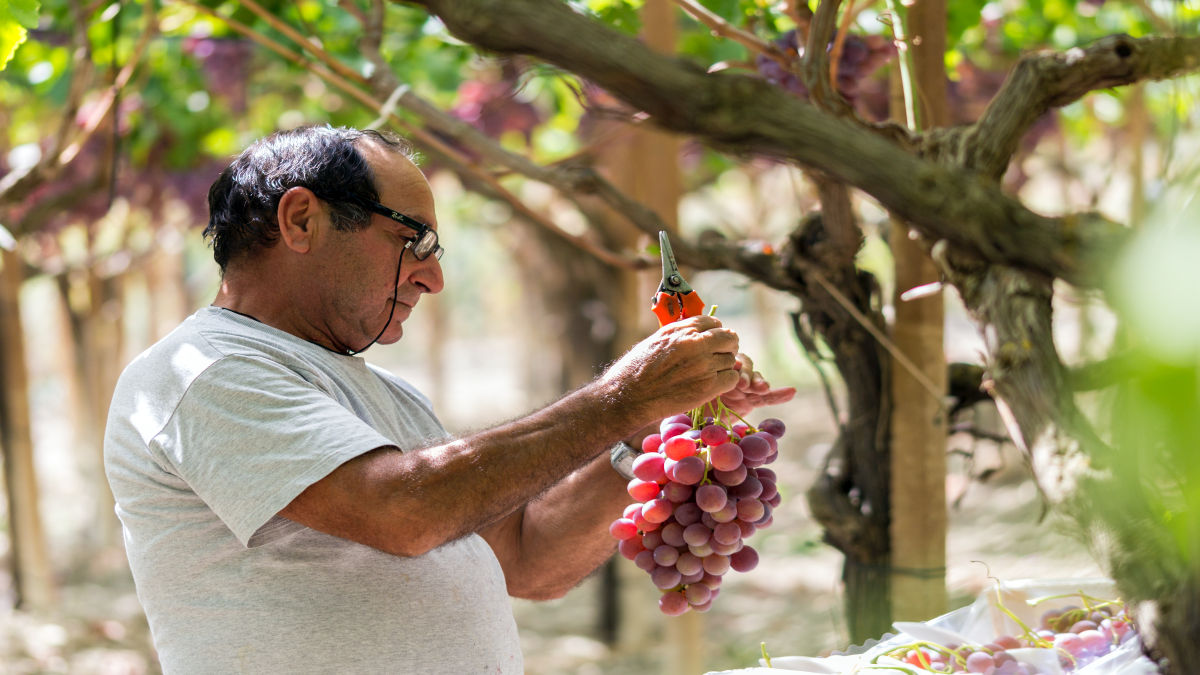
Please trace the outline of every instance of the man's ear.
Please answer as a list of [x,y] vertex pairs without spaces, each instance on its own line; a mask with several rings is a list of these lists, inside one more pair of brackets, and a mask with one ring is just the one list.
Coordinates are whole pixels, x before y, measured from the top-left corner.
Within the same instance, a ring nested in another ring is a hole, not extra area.
[[280,200],[277,210],[277,218],[281,241],[290,249],[296,252],[305,253],[309,251],[313,242],[319,217],[323,212],[323,205],[311,190],[303,187],[293,187],[286,191]]

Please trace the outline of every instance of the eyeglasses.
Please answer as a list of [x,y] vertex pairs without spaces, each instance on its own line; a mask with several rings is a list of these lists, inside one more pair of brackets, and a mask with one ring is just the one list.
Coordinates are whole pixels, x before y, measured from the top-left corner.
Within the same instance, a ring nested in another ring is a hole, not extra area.
[[432,255],[439,261],[442,257],[444,249],[439,243],[437,232],[421,222],[393,210],[379,203],[362,201],[361,205],[370,210],[416,231],[416,236],[405,243],[405,249],[411,249],[414,257],[420,262]]

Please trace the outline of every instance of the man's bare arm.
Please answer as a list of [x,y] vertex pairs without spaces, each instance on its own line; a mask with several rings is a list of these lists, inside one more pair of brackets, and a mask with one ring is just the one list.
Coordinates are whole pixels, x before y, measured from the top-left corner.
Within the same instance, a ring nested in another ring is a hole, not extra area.
[[508,516],[618,441],[661,417],[693,407],[738,385],[736,364],[737,336],[711,317],[696,317],[664,327],[637,345],[595,381],[531,415],[444,445],[405,452],[383,447],[347,462],[297,496],[280,514],[312,528],[402,556],[418,555],[466,534],[476,532]]

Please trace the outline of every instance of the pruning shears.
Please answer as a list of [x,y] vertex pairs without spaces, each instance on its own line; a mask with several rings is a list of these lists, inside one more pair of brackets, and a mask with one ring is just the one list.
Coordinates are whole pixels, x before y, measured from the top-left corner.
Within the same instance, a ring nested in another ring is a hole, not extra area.
[[705,306],[699,296],[683,278],[679,271],[666,231],[659,231],[659,240],[663,271],[662,281],[652,300],[651,309],[658,319],[661,326],[686,318],[702,314]]

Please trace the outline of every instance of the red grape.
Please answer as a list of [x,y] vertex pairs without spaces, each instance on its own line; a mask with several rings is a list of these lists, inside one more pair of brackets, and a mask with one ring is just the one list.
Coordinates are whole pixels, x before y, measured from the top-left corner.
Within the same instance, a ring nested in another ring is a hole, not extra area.
[[730,562],[731,568],[738,572],[747,572],[753,569],[758,565],[759,559],[757,551],[750,546],[744,546],[742,549],[730,556]]
[[734,471],[742,466],[743,458],[743,454],[741,449],[737,444],[730,442],[725,442],[720,444],[714,445],[709,448],[709,461],[715,471],[728,472]]
[[712,536],[713,530],[701,523],[694,523],[684,529],[683,534],[684,541],[690,546],[703,546],[709,543]]
[[[732,544],[741,540],[742,534],[741,528],[733,521],[728,523],[720,523],[712,530],[712,537],[717,543],[724,544]],[[632,525],[632,521],[628,524]]]
[[[992,673],[995,667],[994,657],[989,653],[982,651],[977,651],[970,654],[966,659],[966,671],[972,673]],[[930,670],[934,669],[931,666]]]
[[693,492],[693,486],[672,481],[668,481],[662,488],[663,496],[671,502],[677,505],[689,503]]
[[729,570],[731,565],[729,556],[715,553],[702,559],[702,564],[705,571],[711,574],[718,575],[722,575]]
[[688,602],[682,591],[664,593],[659,599],[659,606],[661,611],[665,614],[672,616],[677,616],[687,611],[689,607]]
[[674,516],[676,522],[685,527],[700,521],[702,512],[695,502],[686,502],[677,506]]
[[661,433],[652,433],[644,438],[641,445],[643,453],[653,453],[657,451],[662,441]]
[[669,545],[679,547],[686,545],[683,535],[683,526],[677,522],[669,522],[660,529],[660,535],[663,543]]
[[703,584],[692,584],[687,587],[684,593],[689,604],[693,606],[700,605],[709,602],[712,597],[712,590]]
[[734,486],[738,485],[745,480],[748,475],[748,470],[745,464],[739,464],[735,469],[728,471],[714,470],[713,475],[719,482],[727,486]]
[[762,431],[766,432],[777,438],[781,438],[784,434],[786,430],[786,426],[783,421],[776,418],[769,418],[759,423],[758,428]]
[[672,463],[671,460],[666,460],[669,465],[668,475],[673,481],[687,485],[695,485],[703,480],[706,468],[704,460],[697,456],[689,456]]
[[653,556],[655,563],[664,567],[673,567],[679,559],[679,551],[673,546],[664,544],[654,549]]
[[751,476],[747,476],[747,478],[736,486],[729,487],[728,492],[729,496],[741,499],[744,498],[756,498],[763,492],[763,484],[758,478]]
[[643,517],[648,521],[654,523],[663,523],[667,521],[674,509],[674,505],[668,500],[661,498],[656,498],[646,502],[645,503],[642,510]]
[[621,555],[626,558],[632,560],[641,552],[646,550],[642,543],[635,538],[625,540],[621,540],[618,545],[618,549]]
[[620,540],[626,540],[631,538],[637,536],[638,532],[636,525],[633,521],[625,518],[621,518],[614,521],[610,526],[610,534]]
[[641,455],[634,459],[632,466],[632,471],[635,477],[643,481],[661,484],[666,482],[666,475],[664,469],[664,456],[656,452],[649,452]]
[[726,490],[718,485],[711,484],[702,486],[696,490],[695,501],[702,511],[710,513],[721,510],[727,503],[727,497]]
[[676,423],[671,423],[660,427],[660,434],[664,444],[671,439],[691,429],[690,424]]
[[684,576],[689,576],[703,571],[701,559],[689,551],[685,551],[679,555],[678,559],[675,564],[676,569]]
[[742,439],[739,444],[741,448],[744,458],[751,461],[762,461],[772,452],[768,442],[758,435],[751,435]]
[[651,481],[646,481],[636,478],[629,481],[627,490],[631,497],[640,502],[645,502],[657,496],[660,489],[658,483]]
[[673,567],[656,567],[650,574],[652,582],[658,588],[662,590],[668,590],[674,588],[679,585],[681,577],[680,573]]
[[729,432],[722,426],[715,424],[710,424],[701,429],[700,439],[705,444],[709,446],[718,446],[727,442],[729,438]]
[[662,544],[664,540],[660,531],[650,531],[643,534],[641,542],[644,547],[648,549],[653,549]]
[[697,454],[697,447],[696,442],[682,435],[671,438],[664,445],[664,452],[667,458],[676,460],[680,460],[684,458],[693,456]]

